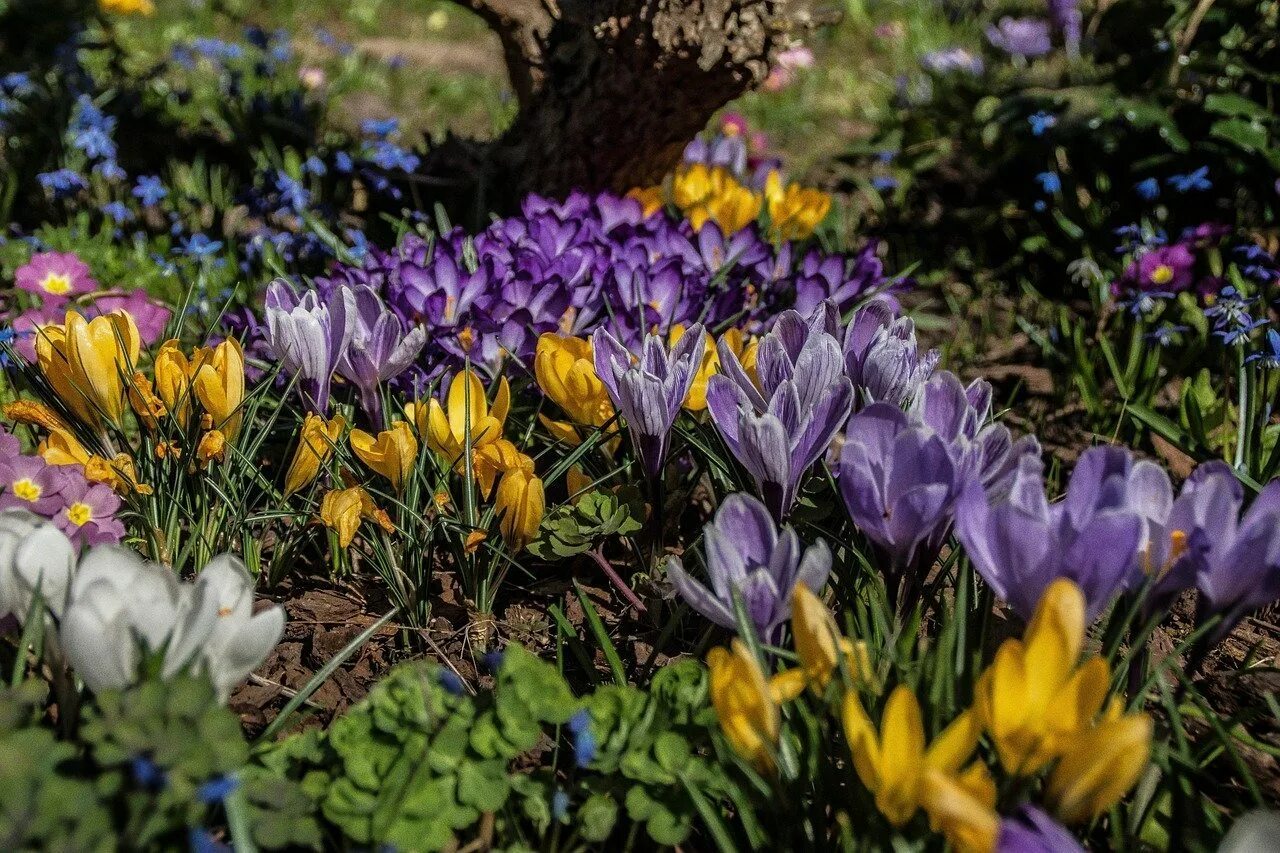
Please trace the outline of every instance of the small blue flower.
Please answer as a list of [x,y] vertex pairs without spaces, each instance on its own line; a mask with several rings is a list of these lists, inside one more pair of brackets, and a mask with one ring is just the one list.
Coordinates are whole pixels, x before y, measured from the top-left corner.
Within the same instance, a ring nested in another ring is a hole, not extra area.
[[164,771],[150,758],[146,756],[135,756],[130,763],[131,774],[136,785],[143,788],[154,790],[159,790],[167,784],[167,777]]
[[1039,183],[1042,191],[1047,194],[1053,194],[1061,191],[1061,181],[1059,175],[1054,171],[1046,171],[1040,173],[1035,176],[1035,180]]
[[1050,129],[1057,125],[1058,120],[1056,115],[1044,111],[1040,111],[1029,116],[1027,121],[1030,125],[1033,136],[1038,137],[1042,136]]
[[202,258],[216,254],[223,248],[223,242],[212,240],[203,233],[197,233],[181,241],[181,252],[193,257]]
[[1045,201],[1041,199],[1038,199],[1033,202],[1033,209],[1038,212],[1042,212],[1047,209],[1047,205]]
[[300,214],[306,209],[310,202],[310,192],[297,181],[281,171],[275,178],[275,189],[280,193],[283,204],[295,213]]
[[566,725],[572,734],[577,734],[590,727],[590,713],[584,708],[574,713]]
[[18,72],[10,72],[0,78],[0,89],[13,97],[22,98],[34,93],[36,88],[29,74]]
[[1259,362],[1262,367],[1269,369],[1275,369],[1280,368],[1280,332],[1273,328],[1268,330],[1263,345],[1263,349],[1247,357],[1245,362]]
[[490,672],[496,675],[500,671],[504,657],[503,653],[499,651],[490,651],[484,655],[483,659],[486,667]]
[[1226,346],[1244,345],[1255,330],[1267,324],[1268,320],[1248,318],[1245,322],[1235,326],[1225,326],[1214,331],[1214,335],[1220,338]]
[[344,151],[338,151],[334,157],[334,165],[338,172],[345,174],[352,172],[354,168],[354,164],[350,154]]
[[361,124],[361,132],[376,139],[384,140],[399,131],[399,120],[395,117],[383,119],[366,119]]
[[315,176],[324,176],[327,172],[327,167],[323,161],[314,155],[312,155],[303,164],[303,171]]
[[884,149],[876,152],[876,157],[879,162],[883,164],[889,164],[895,159],[899,152],[895,149]]
[[449,668],[442,668],[439,672],[439,680],[442,687],[447,692],[455,696],[462,696],[464,692],[464,686],[459,676]]
[[553,818],[557,821],[564,821],[567,817],[568,810],[570,803],[569,795],[562,788],[557,788],[553,795],[551,809]]
[[1208,179],[1208,166],[1203,166],[1189,173],[1180,175],[1171,175],[1165,182],[1178,193],[1185,193],[1193,191],[1205,191],[1211,189],[1212,183]]
[[1178,341],[1178,335],[1188,331],[1189,327],[1182,325],[1177,325],[1169,323],[1163,323],[1159,327],[1145,335],[1145,339],[1161,347],[1168,347]]
[[79,132],[73,140],[73,146],[82,151],[91,159],[113,159],[116,155],[117,150],[114,142],[105,130],[100,127],[89,127]]
[[598,745],[595,735],[589,727],[574,735],[575,762],[577,767],[581,769],[589,766],[598,753]]
[[231,853],[232,848],[216,840],[207,829],[200,827],[191,827],[188,832],[188,842],[191,853]]
[[1153,177],[1149,177],[1135,184],[1134,188],[1139,197],[1146,201],[1152,201],[1159,197],[1160,191],[1159,181]]
[[380,141],[375,145],[370,159],[380,168],[388,171],[399,170],[410,172],[415,171],[420,163],[420,158],[408,151],[388,141]]
[[1257,301],[1257,297],[1243,297],[1234,286],[1227,286],[1220,291],[1215,299],[1214,303],[1203,312],[1206,317],[1213,319],[1218,329],[1225,329],[1231,327],[1241,327],[1253,323],[1249,307]]
[[126,171],[113,158],[99,163],[94,168],[94,172],[109,182],[115,183],[125,180],[128,176]]
[[898,180],[890,176],[875,176],[871,182],[873,188],[880,192],[890,191],[896,189],[899,185]]
[[1172,292],[1133,290],[1128,297],[1119,301],[1119,305],[1127,309],[1132,315],[1137,316],[1155,313],[1163,306],[1164,302],[1175,297]]
[[37,179],[43,188],[52,192],[56,199],[72,195],[81,190],[87,188],[87,182],[83,176],[70,169],[63,168],[52,172],[38,174]]
[[118,225],[123,224],[132,220],[134,215],[132,211],[123,202],[115,201],[103,205],[101,209],[102,213]]
[[132,190],[132,195],[140,201],[145,206],[149,207],[155,205],[168,196],[168,191],[164,186],[159,177],[154,175],[139,176]]
[[225,774],[213,778],[200,785],[196,792],[197,799],[208,805],[220,803],[226,799],[239,785],[239,779],[234,774]]

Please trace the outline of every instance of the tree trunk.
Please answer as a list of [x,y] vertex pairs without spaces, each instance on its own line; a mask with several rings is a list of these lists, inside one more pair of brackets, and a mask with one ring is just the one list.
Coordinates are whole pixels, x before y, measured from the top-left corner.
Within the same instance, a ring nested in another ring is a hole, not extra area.
[[427,157],[426,180],[455,215],[472,220],[488,211],[509,212],[529,191],[561,197],[573,189],[622,191],[657,182],[678,163],[683,148],[718,109],[766,77],[771,59],[815,23],[803,0],[561,0],[457,0],[477,13],[498,33],[520,109],[511,127],[497,139],[483,144],[450,137]]

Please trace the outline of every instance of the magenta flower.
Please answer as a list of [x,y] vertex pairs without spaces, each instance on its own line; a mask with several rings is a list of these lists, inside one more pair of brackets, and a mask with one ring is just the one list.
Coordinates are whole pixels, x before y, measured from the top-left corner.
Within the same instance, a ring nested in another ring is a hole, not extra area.
[[1186,243],[1177,243],[1153,249],[1144,253],[1125,270],[1122,281],[1143,291],[1175,292],[1185,290],[1192,284],[1193,276],[1194,257]]
[[123,310],[130,314],[135,322],[143,345],[148,346],[161,339],[172,315],[168,308],[147,296],[141,289],[127,292],[111,291],[96,296],[93,301],[83,312],[88,319],[117,310]]
[[95,291],[98,286],[91,276],[89,267],[73,253],[43,252],[34,255],[28,263],[17,269],[15,278],[17,287],[42,297],[46,304],[58,304],[74,296]]
[[65,470],[57,466],[50,466],[39,456],[28,456],[17,454],[0,462],[0,510],[16,507],[50,518],[64,506],[64,499],[61,493],[71,478]]
[[120,508],[121,500],[105,485],[100,483],[90,484],[86,481],[72,479],[64,487],[61,493],[66,507],[54,516],[53,521],[76,545],[87,546],[119,543],[125,535],[124,527],[114,514]]

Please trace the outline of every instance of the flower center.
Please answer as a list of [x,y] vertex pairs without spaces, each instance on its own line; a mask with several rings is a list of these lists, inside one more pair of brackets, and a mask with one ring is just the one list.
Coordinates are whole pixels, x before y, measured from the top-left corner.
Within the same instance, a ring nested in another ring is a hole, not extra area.
[[1174,271],[1168,264],[1161,264],[1155,268],[1150,277],[1153,284],[1162,285],[1169,283],[1174,278]]
[[39,499],[42,494],[42,488],[37,484],[28,478],[23,478],[16,481],[12,484],[12,493],[17,497],[25,501],[33,502]]
[[66,514],[69,520],[78,527],[83,525],[89,521],[92,517],[93,512],[91,506],[82,502],[77,502],[67,507]]
[[52,295],[64,295],[71,291],[72,285],[70,276],[58,273],[49,273],[40,283],[41,288],[46,292]]

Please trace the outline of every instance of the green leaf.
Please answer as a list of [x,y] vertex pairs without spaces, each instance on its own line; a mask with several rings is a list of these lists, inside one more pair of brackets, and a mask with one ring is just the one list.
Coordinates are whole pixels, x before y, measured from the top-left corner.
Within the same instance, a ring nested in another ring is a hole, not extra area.
[[1210,135],[1232,143],[1245,151],[1252,153],[1266,148],[1269,140],[1269,134],[1266,128],[1258,123],[1236,118],[1216,121],[1210,128]]
[[619,807],[613,797],[603,794],[592,794],[577,811],[579,833],[586,842],[603,842],[612,832],[617,820]]

